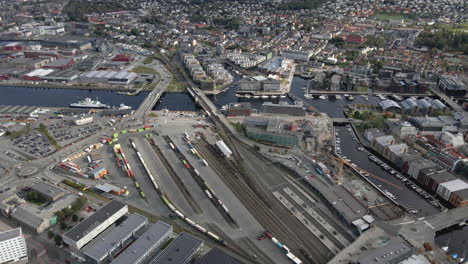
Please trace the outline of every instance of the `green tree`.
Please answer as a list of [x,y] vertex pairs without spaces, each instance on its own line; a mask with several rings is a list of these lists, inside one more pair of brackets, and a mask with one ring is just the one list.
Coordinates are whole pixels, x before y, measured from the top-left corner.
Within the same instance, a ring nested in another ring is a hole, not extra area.
[[65,230],[67,228],[67,224],[65,222],[61,222],[60,224],[60,228],[61,230]]
[[57,216],[57,220],[59,221],[63,221],[64,217],[65,219],[65,215],[62,211],[58,211],[54,214]]
[[53,239],[55,237],[55,233],[53,233],[53,232],[49,230],[48,233],[48,235],[49,239]]
[[140,32],[138,29],[134,28],[132,29],[131,29],[130,33],[133,35],[138,36]]
[[76,214],[73,214],[72,219],[74,222],[78,221],[79,218],[78,217]]
[[58,234],[56,234],[54,239],[57,245],[60,245],[62,242],[62,237]]

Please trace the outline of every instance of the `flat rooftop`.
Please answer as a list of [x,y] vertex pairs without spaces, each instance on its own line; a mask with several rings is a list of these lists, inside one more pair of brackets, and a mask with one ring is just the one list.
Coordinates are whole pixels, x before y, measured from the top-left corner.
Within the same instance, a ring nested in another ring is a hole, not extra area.
[[123,203],[116,200],[111,200],[111,201],[98,210],[93,214],[81,222],[62,235],[76,242],[83,238],[87,234],[117,212],[123,208],[128,206]]
[[161,221],[159,221],[156,223],[151,225],[149,229],[144,233],[132,244],[113,261],[112,260],[111,264],[125,264],[134,263],[138,260],[143,256],[145,252],[149,251],[157,245],[160,241],[160,240],[166,236],[168,232],[172,232],[172,226],[168,224]]
[[186,263],[187,259],[189,259],[199,248],[203,246],[203,241],[190,235],[186,233],[181,233],[163,252],[150,262],[152,264],[165,264]]
[[140,229],[148,223],[147,218],[139,214],[136,213],[131,215],[124,221],[119,225],[96,242],[86,247],[83,251],[84,254],[96,260],[101,260],[105,258],[108,254],[116,248],[118,248],[120,244],[131,236],[132,236],[132,233]]

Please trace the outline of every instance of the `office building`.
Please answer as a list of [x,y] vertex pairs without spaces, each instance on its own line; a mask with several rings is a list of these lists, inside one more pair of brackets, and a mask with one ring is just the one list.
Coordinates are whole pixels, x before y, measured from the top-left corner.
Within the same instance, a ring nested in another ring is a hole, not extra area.
[[111,201],[98,210],[93,214],[81,222],[76,225],[70,230],[63,234],[63,242],[70,246],[71,248],[76,250],[80,249],[101,233],[107,228],[114,223],[124,215],[128,212],[128,206],[125,204],[116,200],[111,200]]
[[270,143],[275,145],[288,146],[293,146],[297,145],[299,141],[299,137],[296,131],[297,128],[294,122],[287,122],[283,120],[273,119],[247,119],[246,122],[246,136],[252,139]]
[[16,228],[0,233],[0,263],[3,264],[27,264],[28,260],[27,246],[21,228]]
[[82,251],[88,264],[105,264],[110,263],[119,252],[133,241],[139,231],[143,229],[148,223],[147,218],[139,214],[132,214],[126,219],[108,233],[101,237],[97,238],[95,243],[92,242],[88,245],[84,247]]
[[285,103],[275,104],[270,102],[266,102],[262,104],[262,112],[266,114],[282,115],[299,116],[305,116],[306,112],[306,108],[301,105],[292,105]]
[[314,54],[313,53],[312,51],[294,50],[283,50],[281,53],[282,56],[288,59],[296,60],[297,61],[308,62],[310,57]]
[[43,182],[39,182],[32,185],[31,190],[36,192],[45,200],[49,202],[58,200],[60,198],[64,196],[65,192],[61,189],[49,184],[47,184]]

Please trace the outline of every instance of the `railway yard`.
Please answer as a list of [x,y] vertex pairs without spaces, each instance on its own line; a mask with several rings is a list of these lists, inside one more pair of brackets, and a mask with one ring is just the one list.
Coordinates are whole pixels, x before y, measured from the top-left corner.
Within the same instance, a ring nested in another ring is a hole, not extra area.
[[[308,188],[304,180],[286,169],[275,165],[273,161],[257,153],[248,145],[232,136],[226,143],[232,150],[233,155],[228,158],[215,142],[224,140],[220,133],[210,121],[199,115],[192,116],[170,113],[160,113],[154,124],[141,129],[117,132],[109,141],[113,143],[88,153],[93,156],[96,151],[102,156],[101,166],[106,168],[108,175],[103,179],[97,179],[100,184],[109,183],[125,190],[121,195],[109,193],[100,193],[108,198],[122,200],[129,204],[164,218],[179,221],[181,226],[217,245],[225,247],[248,263],[324,263],[355,240],[358,234],[347,227],[317,195]],[[81,156],[71,161],[83,168],[87,167],[89,162],[85,157]],[[68,177],[88,186],[96,186],[96,181],[77,177]]]

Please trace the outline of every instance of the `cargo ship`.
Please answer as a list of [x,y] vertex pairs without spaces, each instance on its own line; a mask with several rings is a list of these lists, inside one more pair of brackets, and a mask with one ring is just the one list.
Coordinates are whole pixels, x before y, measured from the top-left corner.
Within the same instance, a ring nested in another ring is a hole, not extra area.
[[93,100],[90,98],[86,98],[83,100],[77,102],[79,103],[74,103],[70,104],[70,107],[75,108],[86,108],[105,109],[109,109],[110,107],[111,106],[102,103],[96,99],[97,100]]

